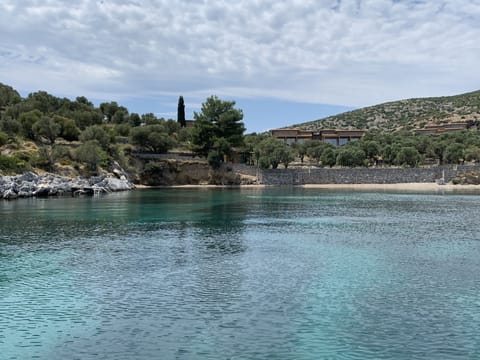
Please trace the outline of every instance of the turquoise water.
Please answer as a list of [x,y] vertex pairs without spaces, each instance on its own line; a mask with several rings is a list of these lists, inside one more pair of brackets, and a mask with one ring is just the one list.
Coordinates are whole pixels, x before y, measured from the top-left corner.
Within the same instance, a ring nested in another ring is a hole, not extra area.
[[0,359],[480,359],[480,196],[471,195],[347,192],[333,192],[310,189],[194,189],[190,190],[147,190],[90,198],[31,199],[0,203]]

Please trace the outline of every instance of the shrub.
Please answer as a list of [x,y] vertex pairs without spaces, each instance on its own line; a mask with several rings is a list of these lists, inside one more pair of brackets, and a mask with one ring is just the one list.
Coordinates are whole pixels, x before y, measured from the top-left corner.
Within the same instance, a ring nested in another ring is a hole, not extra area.
[[416,148],[412,147],[402,147],[398,153],[396,157],[395,163],[398,165],[408,166],[413,167],[417,166],[421,159],[421,157],[419,153]]
[[0,132],[0,146],[2,146],[6,144],[7,144],[8,140],[8,135],[6,133],[2,132]]
[[99,166],[106,166],[108,162],[108,156],[106,152],[102,149],[98,141],[94,140],[89,140],[83,144],[78,147],[75,152],[75,158],[79,161],[85,163],[88,169],[92,171],[97,171]]
[[357,148],[353,147],[344,147],[338,151],[338,154],[336,159],[336,163],[341,166],[355,167],[356,166],[363,166],[366,158],[365,153],[362,149]]
[[450,163],[455,164],[459,163],[463,160],[464,156],[464,148],[462,144],[455,143],[450,145],[446,146],[444,157],[447,163]]
[[216,150],[213,150],[208,153],[207,160],[209,164],[213,169],[217,169],[220,168],[223,159],[222,158],[221,154]]
[[60,134],[59,136],[68,141],[77,141],[80,133],[80,130],[78,129],[74,120],[56,115],[53,119],[60,127]]
[[16,173],[24,171],[26,169],[25,162],[21,160],[14,156],[11,156],[0,154],[0,171],[7,173]]
[[102,148],[106,150],[111,140],[111,138],[107,131],[103,127],[99,125],[93,125],[88,127],[81,133],[79,137],[80,141],[86,143],[92,141],[96,141],[98,145]]
[[158,153],[164,153],[173,147],[173,142],[168,135],[164,127],[160,125],[148,125],[146,126],[136,127],[131,130],[130,134],[131,142],[135,145],[144,150],[151,151]]

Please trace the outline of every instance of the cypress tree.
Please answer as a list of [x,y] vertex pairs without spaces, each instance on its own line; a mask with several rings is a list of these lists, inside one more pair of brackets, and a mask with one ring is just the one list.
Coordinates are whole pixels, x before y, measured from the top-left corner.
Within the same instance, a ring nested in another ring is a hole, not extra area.
[[185,108],[183,96],[180,96],[179,98],[178,105],[177,116],[177,120],[183,128],[184,127],[186,126],[185,113]]

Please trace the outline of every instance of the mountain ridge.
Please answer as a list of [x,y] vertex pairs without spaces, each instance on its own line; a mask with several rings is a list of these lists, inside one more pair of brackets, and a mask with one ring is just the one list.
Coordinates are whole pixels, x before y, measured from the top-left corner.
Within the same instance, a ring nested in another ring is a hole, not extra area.
[[312,121],[289,126],[288,128],[294,127],[306,130],[317,131],[325,129],[363,129],[367,130],[376,129],[392,132],[398,130],[405,129],[409,130],[422,128],[428,124],[443,124],[457,122],[476,121],[480,120],[480,90],[450,96],[418,98],[413,98],[383,103],[354,110]]

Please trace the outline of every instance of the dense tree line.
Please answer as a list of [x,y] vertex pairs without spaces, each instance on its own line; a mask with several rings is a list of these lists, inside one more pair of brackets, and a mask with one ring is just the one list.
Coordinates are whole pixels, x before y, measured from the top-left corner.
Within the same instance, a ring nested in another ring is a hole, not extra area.
[[222,162],[230,157],[234,148],[243,146],[244,133],[243,114],[241,110],[235,108],[235,101],[223,101],[212,95],[202,106],[201,111],[195,114],[195,127],[186,128],[183,97],[179,99],[178,120],[159,118],[152,113],[138,114],[129,112],[127,108],[115,102],[103,102],[97,107],[83,95],[74,100],[56,97],[44,91],[33,92],[23,99],[12,87],[0,83],[0,146],[8,145],[8,154],[0,155],[0,171],[9,172],[23,171],[29,168],[37,167],[53,170],[54,165],[59,163],[96,172],[99,167],[107,167],[115,161],[128,168],[129,155],[132,151],[164,153],[176,148],[207,157],[212,167],[218,167]]
[[226,160],[232,159],[234,153],[242,153],[248,163],[264,168],[288,167],[294,162],[313,164],[326,167],[389,166],[413,167],[428,164],[455,164],[480,161],[480,132],[474,130],[446,133],[439,136],[417,135],[408,131],[384,132],[372,130],[361,139],[339,147],[320,141],[310,141],[288,145],[266,133],[245,135],[242,110],[235,108],[235,101],[224,101],[215,96],[210,97],[202,104],[201,111],[194,114],[194,127],[186,127],[183,97],[179,99],[177,120],[158,118],[152,113],[136,114],[115,102],[105,102],[96,106],[82,95],[74,100],[56,97],[44,91],[33,92],[23,99],[12,87],[0,83],[0,146],[4,149],[0,155],[0,172],[18,172],[37,167],[49,170],[58,170],[59,165],[90,172],[95,172],[116,162],[125,168],[130,167],[131,151],[165,153],[174,149],[192,152],[207,159],[213,168],[217,168]]
[[9,172],[23,171],[35,167],[53,170],[54,165],[58,163],[95,172],[101,167],[106,167],[116,161],[128,168],[128,152],[135,150],[143,151],[166,152],[189,137],[176,121],[158,118],[152,113],[143,114],[129,113],[128,109],[114,102],[103,102],[97,107],[85,97],[78,97],[73,101],[69,99],[56,97],[44,91],[33,92],[24,98],[10,86],[0,84],[0,146],[8,145],[9,152],[0,156],[0,171]]
[[391,166],[414,167],[423,165],[448,164],[461,164],[465,162],[480,162],[480,132],[476,129],[447,133],[437,136],[416,134],[402,130],[391,134],[379,131],[370,131],[360,140],[350,142],[343,146],[336,147],[328,143],[316,140],[288,145],[281,141],[268,136],[256,135],[248,135],[246,141],[250,149],[254,154],[254,163],[262,168],[276,168],[281,164],[287,168],[294,159],[302,163],[308,158],[310,164],[328,167],[336,166],[349,167]]

